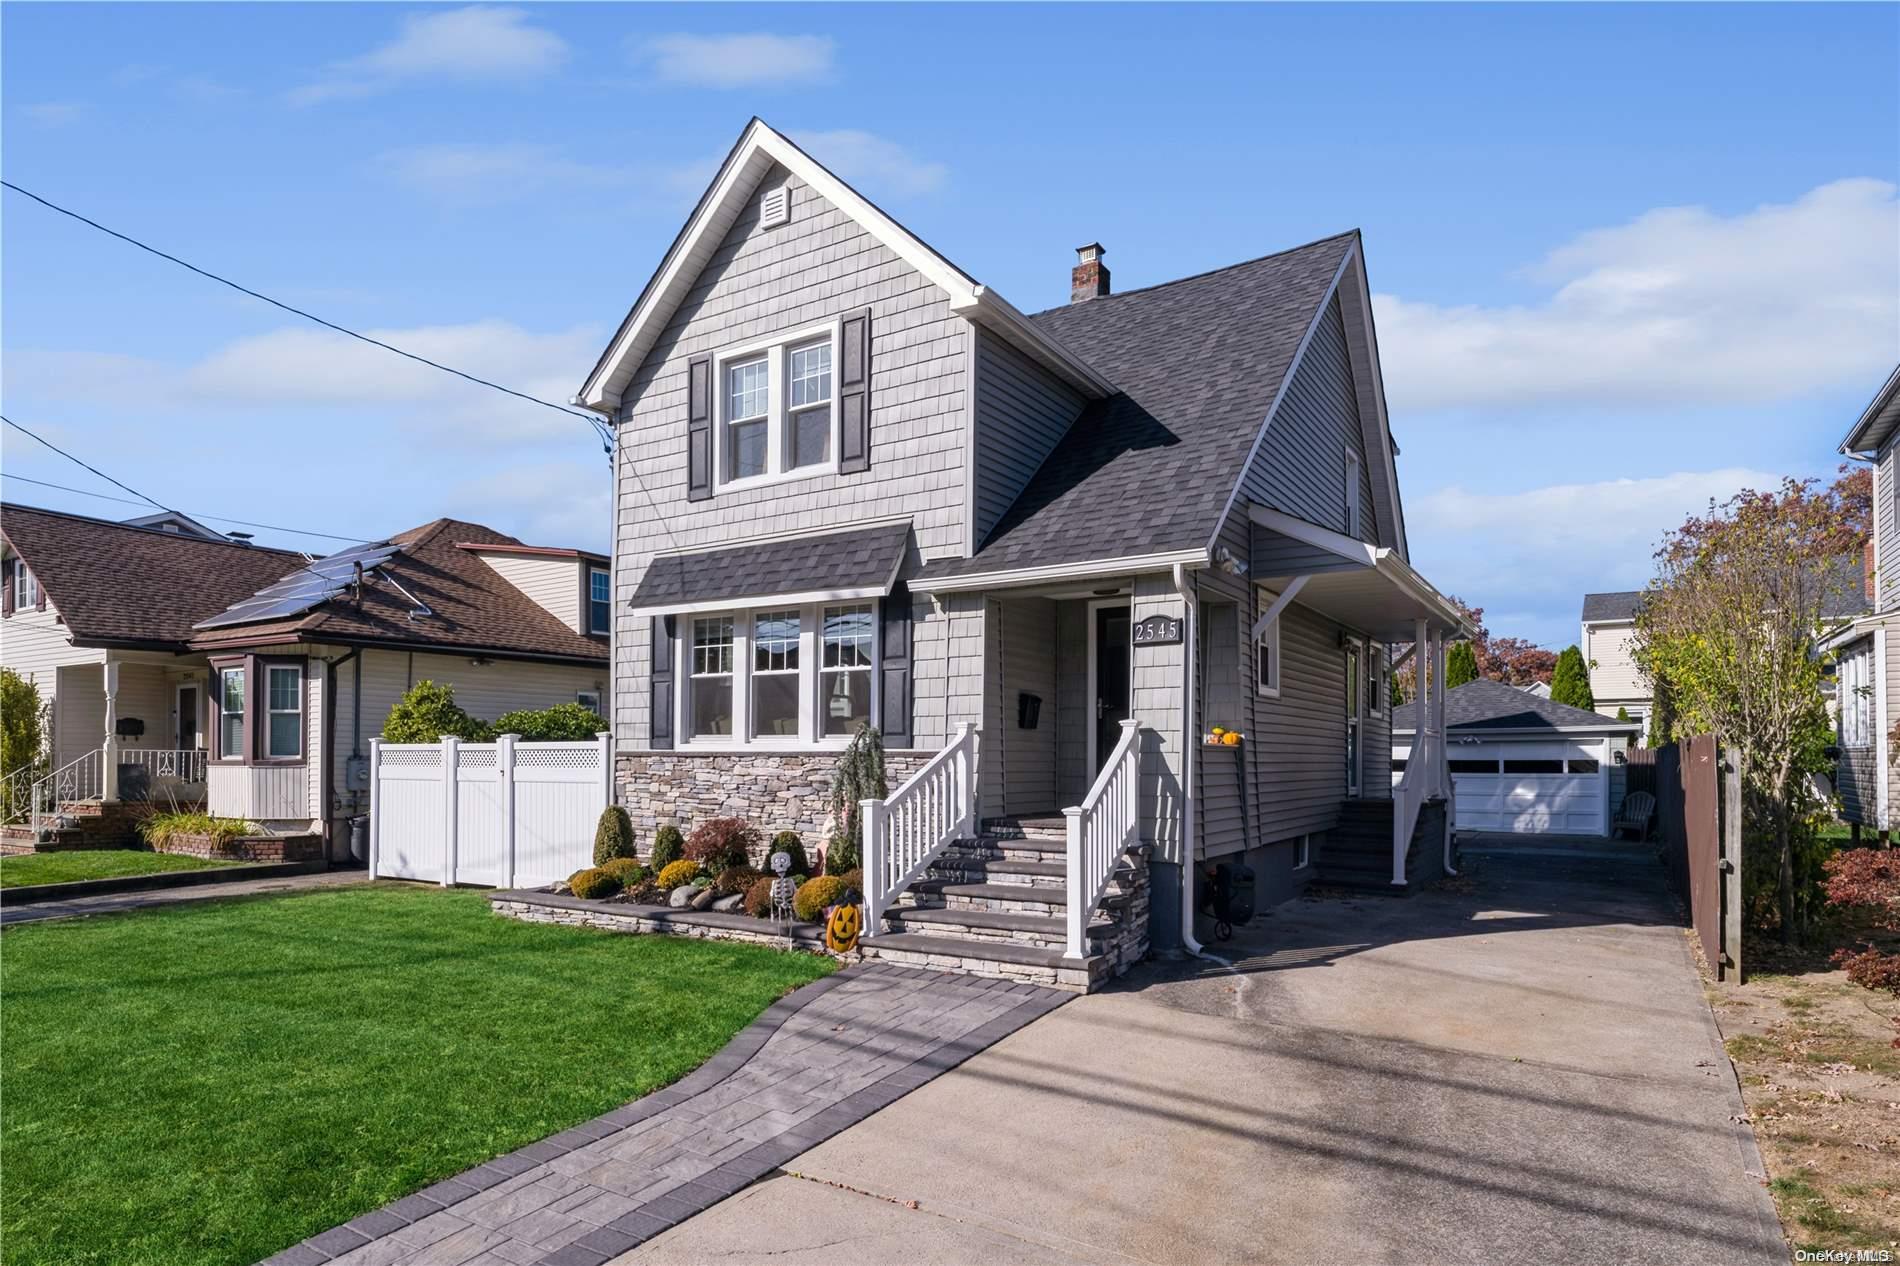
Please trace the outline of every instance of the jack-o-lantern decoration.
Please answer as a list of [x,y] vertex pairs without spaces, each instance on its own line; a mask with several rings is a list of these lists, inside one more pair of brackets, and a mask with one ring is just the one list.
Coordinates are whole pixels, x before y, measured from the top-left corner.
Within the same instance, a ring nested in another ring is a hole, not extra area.
[[861,908],[855,904],[841,904],[833,908],[827,920],[825,935],[827,948],[833,953],[846,954],[855,949],[861,932],[862,918]]

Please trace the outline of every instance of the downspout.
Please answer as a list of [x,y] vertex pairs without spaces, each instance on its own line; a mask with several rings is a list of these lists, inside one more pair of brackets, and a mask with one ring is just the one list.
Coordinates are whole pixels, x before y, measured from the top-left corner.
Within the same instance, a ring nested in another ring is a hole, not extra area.
[[1183,793],[1181,797],[1182,810],[1181,935],[1184,948],[1193,956],[1204,957],[1203,947],[1194,936],[1195,903],[1194,899],[1196,798],[1194,792],[1198,734],[1191,731],[1197,714],[1195,688],[1197,678],[1195,658],[1198,646],[1197,614],[1198,598],[1188,583],[1186,565],[1178,563],[1173,566],[1174,587],[1184,601],[1184,679],[1182,727]]
[[[353,668],[353,677],[360,683],[360,649],[352,649],[349,653],[336,659],[326,661],[324,713],[324,731],[320,769],[320,801],[324,814],[323,831],[325,868],[330,869],[333,865],[332,853],[335,817],[334,756],[336,721],[336,671],[344,664],[358,661]],[[356,697],[360,705],[360,689]]]

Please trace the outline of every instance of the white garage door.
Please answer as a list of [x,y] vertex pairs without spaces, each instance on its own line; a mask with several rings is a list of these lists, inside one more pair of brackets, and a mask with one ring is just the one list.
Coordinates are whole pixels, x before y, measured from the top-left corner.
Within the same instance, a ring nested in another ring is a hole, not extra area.
[[[1605,835],[1605,781],[1609,772],[1601,765],[1601,742],[1499,742],[1469,744],[1453,742],[1448,759],[1456,793],[1455,828],[1464,831]],[[1402,755],[1395,747],[1395,762]]]

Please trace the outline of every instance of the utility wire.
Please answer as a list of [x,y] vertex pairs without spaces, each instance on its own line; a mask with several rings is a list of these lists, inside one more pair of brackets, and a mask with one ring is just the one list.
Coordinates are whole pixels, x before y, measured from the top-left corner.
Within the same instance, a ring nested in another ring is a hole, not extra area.
[[182,513],[160,502],[108,475],[27,428],[0,414],[0,421],[24,434],[91,473],[138,498],[143,502],[171,513]]
[[[187,517],[304,536],[317,537],[358,544],[362,538],[268,524],[201,512],[175,511]],[[144,506],[144,502],[19,475],[9,471],[0,471],[0,478],[8,479],[125,505]]]
[[424,365],[533,404],[581,419],[589,423],[608,455],[613,452],[613,433],[598,416],[542,399],[441,363],[340,325],[211,272],[51,201],[10,181],[0,179],[0,185],[123,242],[260,301],[344,335]]

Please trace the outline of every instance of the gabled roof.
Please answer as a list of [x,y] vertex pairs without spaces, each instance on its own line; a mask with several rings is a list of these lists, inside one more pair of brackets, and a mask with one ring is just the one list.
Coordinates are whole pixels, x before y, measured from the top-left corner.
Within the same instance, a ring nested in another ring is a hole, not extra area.
[[[1641,727],[1636,721],[1620,722],[1614,718],[1556,702],[1502,683],[1480,678],[1451,689],[1445,697],[1445,715],[1447,730],[1547,731],[1618,731],[1637,732]],[[1391,726],[1394,732],[1416,732],[1417,703],[1413,701],[1394,709]]]
[[946,293],[952,311],[990,328],[1089,397],[1107,395],[1111,385],[1046,331],[1032,327],[1012,305],[941,255],[779,133],[754,116],[747,126],[581,388],[574,402],[606,413],[614,409],[664,326],[739,215],[757,184],[776,164],[795,174]]
[[1642,595],[1641,591],[1615,591],[1609,592],[1584,594],[1581,619],[1585,622],[1633,621]]
[[279,579],[303,560],[297,553],[26,506],[0,504],[0,532],[33,572],[73,638],[81,645],[144,645],[183,644],[195,621]]
[[1099,560],[1206,550],[1305,341],[1358,249],[1358,234],[1349,232],[1251,261],[1157,286],[1052,309],[1030,317],[1033,326],[1050,332],[1116,383],[1117,394],[1088,405],[978,551],[970,558],[932,561],[923,571],[926,578],[1019,571]]
[[204,630],[190,638],[193,649],[206,650],[307,641],[449,649],[508,657],[546,658],[606,663],[607,639],[580,635],[489,567],[470,546],[519,547],[521,541],[478,524],[444,518],[388,538],[403,549],[364,584],[360,599],[351,594],[334,598],[297,617]]
[[1900,365],[1896,367],[1840,445],[1838,450],[1844,454],[1877,452],[1900,426]]

